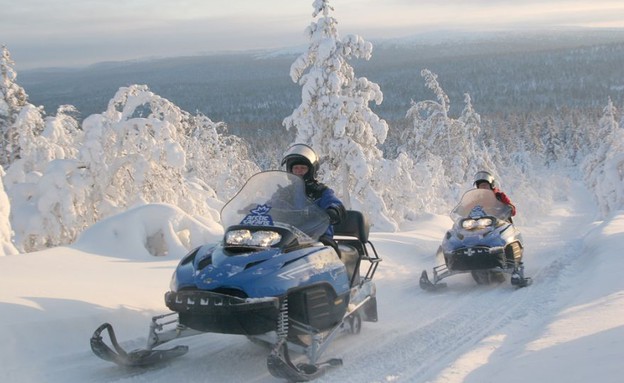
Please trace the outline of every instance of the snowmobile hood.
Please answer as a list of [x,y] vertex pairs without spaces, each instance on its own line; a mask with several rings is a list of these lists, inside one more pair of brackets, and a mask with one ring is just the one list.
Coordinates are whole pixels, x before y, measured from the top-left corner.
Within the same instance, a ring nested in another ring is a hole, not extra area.
[[185,289],[196,289],[210,291],[228,290],[239,291],[238,296],[254,298],[282,295],[292,288],[305,284],[320,282],[328,282],[339,292],[349,290],[349,279],[346,273],[344,265],[336,255],[332,248],[321,246],[305,247],[286,253],[282,253],[279,248],[233,255],[221,246],[221,245],[208,248],[201,248],[196,251],[191,261],[181,262],[175,271],[170,288],[173,292]]

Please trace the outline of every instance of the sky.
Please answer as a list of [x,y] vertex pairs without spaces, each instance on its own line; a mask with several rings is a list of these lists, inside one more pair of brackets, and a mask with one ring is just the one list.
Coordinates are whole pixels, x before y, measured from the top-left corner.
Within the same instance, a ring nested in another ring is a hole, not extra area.
[[[0,43],[8,47],[18,70],[48,67],[77,67],[99,62],[201,54],[220,51],[285,48],[306,45],[304,30],[312,21],[312,0],[184,0],[178,1],[152,0],[119,0],[115,1],[93,0],[0,0]],[[338,21],[340,35],[357,34],[368,40],[403,37],[430,31],[456,29],[489,30],[512,29],[538,29],[558,27],[609,27],[624,28],[624,3],[618,0],[598,0],[590,2],[579,0],[518,1],[514,0],[429,0],[335,0],[329,3],[335,8],[333,15]]]
[[[360,335],[341,335],[329,346],[323,358],[343,358],[343,366],[331,370],[316,382],[399,383],[468,383],[585,382],[620,383],[624,372],[621,358],[624,347],[624,290],[622,246],[624,242],[624,211],[617,212],[604,221],[595,221],[596,205],[581,183],[562,184],[562,196],[540,215],[525,217],[527,223],[518,226],[524,237],[526,275],[533,277],[533,285],[517,290],[507,281],[499,285],[478,286],[467,273],[446,278],[447,287],[434,293],[419,289],[418,278],[422,270],[434,267],[434,252],[452,221],[445,215],[425,215],[396,232],[372,232],[370,238],[382,258],[376,276],[379,322],[364,322]],[[75,244],[32,253],[0,256],[0,381],[17,383],[116,382],[147,382],[156,383],[189,382],[268,383],[281,381],[271,376],[265,367],[268,350],[238,335],[206,334],[174,341],[162,347],[184,344],[190,346],[189,352],[165,365],[143,369],[123,369],[96,357],[89,348],[89,338],[100,323],[111,322],[122,346],[129,350],[144,347],[151,316],[168,313],[163,300],[172,273],[185,250],[172,248],[166,256],[151,256],[144,243],[159,221],[163,232],[171,231],[170,222],[180,221],[180,210],[152,204],[103,220],[86,230]],[[213,226],[205,226],[206,241],[217,241],[222,233]]]

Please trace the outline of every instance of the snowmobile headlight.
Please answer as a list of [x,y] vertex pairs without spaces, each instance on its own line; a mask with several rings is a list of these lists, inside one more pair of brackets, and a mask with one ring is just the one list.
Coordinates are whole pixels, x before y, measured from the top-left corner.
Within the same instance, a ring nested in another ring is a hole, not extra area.
[[252,234],[252,241],[251,245],[255,246],[259,246],[266,247],[274,245],[281,241],[282,237],[279,233],[272,231],[257,231]]
[[251,239],[251,232],[248,230],[233,230],[228,232],[227,232],[225,237],[225,241],[227,245],[243,245]]
[[468,230],[477,229],[481,229],[492,225],[493,223],[493,219],[488,217],[482,217],[484,218],[474,219],[466,219],[462,221],[462,228]]
[[490,218],[481,218],[477,220],[477,225],[480,227],[485,227],[490,226],[493,224],[493,220]]
[[282,238],[280,234],[276,232],[263,230],[259,231],[241,230],[232,230],[227,233],[225,239],[226,245],[237,246],[269,247],[280,242]]
[[462,221],[462,228],[469,230],[475,228],[477,225],[477,221],[473,219],[466,219]]

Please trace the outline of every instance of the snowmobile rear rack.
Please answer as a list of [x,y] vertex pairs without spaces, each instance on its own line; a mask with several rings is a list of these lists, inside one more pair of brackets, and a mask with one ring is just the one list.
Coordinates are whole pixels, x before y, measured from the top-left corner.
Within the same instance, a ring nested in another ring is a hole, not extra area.
[[[358,284],[361,286],[366,280],[372,280],[379,264],[382,260],[379,256],[373,244],[369,240],[369,235],[370,225],[366,216],[359,211],[355,210],[347,210],[344,219],[339,223],[334,226],[334,238],[339,245],[351,247],[356,251],[358,258],[349,268],[349,261],[345,259],[342,260],[348,265],[348,270],[351,275],[351,286]],[[361,279],[358,271],[362,260],[366,260],[370,263],[369,267],[365,275]]]

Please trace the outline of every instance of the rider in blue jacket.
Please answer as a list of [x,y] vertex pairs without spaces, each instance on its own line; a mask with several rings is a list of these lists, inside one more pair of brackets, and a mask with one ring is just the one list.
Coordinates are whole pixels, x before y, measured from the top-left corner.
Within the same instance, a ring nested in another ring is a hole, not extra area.
[[325,210],[329,216],[331,224],[325,234],[320,238],[321,242],[331,246],[335,246],[333,239],[334,230],[332,226],[342,221],[346,213],[343,203],[337,198],[333,190],[324,184],[317,181],[316,176],[319,165],[319,160],[317,155],[313,149],[308,145],[299,143],[291,146],[284,154],[281,165],[286,167],[287,172],[294,174],[303,178],[305,182],[306,194],[312,200],[320,207]]

